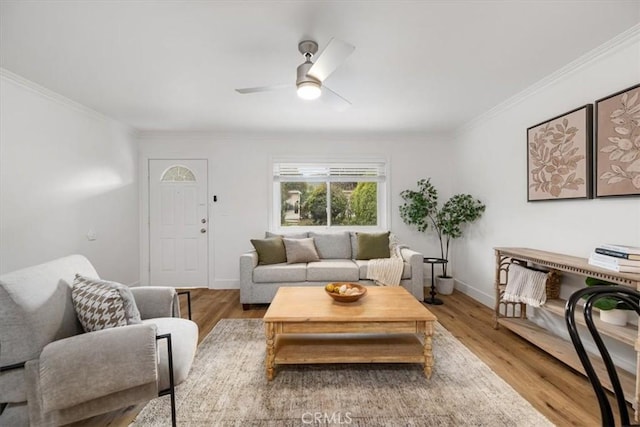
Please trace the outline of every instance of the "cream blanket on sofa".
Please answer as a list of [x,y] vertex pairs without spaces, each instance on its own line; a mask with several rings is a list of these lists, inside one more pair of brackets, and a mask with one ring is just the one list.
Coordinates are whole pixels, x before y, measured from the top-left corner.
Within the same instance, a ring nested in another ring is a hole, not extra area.
[[399,243],[392,238],[390,240],[390,258],[372,259],[368,261],[366,278],[374,281],[376,284],[386,286],[399,286],[404,266],[404,262],[401,253],[401,249],[407,246],[399,244]]

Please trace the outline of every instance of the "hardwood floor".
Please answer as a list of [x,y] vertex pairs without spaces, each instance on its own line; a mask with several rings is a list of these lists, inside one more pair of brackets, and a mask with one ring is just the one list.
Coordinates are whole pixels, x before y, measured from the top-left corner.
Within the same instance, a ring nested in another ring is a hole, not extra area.
[[457,292],[450,296],[441,296],[445,303],[441,306],[429,307],[438,317],[438,321],[496,373],[552,422],[557,425],[595,426],[600,424],[599,408],[593,391],[586,377],[567,366],[505,328],[501,328],[497,330],[493,328],[493,311],[465,295]]
[[[513,333],[503,328],[493,330],[492,310],[461,293],[455,292],[450,296],[441,296],[445,304],[440,306],[427,306],[438,318],[439,322],[494,371],[554,424],[561,426],[593,426],[600,425],[599,407],[588,380],[583,376]],[[249,311],[243,311],[239,301],[239,290],[220,290],[192,289],[191,294],[193,319],[200,327],[200,341],[209,333],[221,318],[262,318],[268,305],[253,305]],[[127,426],[141,407],[134,407],[91,419],[74,425],[81,426]],[[183,316],[186,317],[186,298],[182,297],[181,302]]]

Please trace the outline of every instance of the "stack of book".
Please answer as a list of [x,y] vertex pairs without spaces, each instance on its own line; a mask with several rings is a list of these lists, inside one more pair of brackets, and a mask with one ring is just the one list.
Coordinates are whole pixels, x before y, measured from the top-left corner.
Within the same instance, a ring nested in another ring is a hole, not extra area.
[[620,245],[604,244],[596,248],[589,258],[588,264],[601,268],[618,272],[629,273],[640,273],[640,247],[636,247]]

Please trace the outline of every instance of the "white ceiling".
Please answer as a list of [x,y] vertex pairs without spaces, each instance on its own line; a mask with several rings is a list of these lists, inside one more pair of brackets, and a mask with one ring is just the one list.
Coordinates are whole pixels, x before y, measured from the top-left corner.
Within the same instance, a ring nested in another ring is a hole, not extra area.
[[[640,0],[442,1],[0,1],[0,67],[141,130],[212,131],[446,132],[455,129],[629,28],[640,22]],[[347,112],[336,112],[325,103],[299,100],[293,91],[244,95],[234,92],[235,88],[295,82],[295,68],[303,61],[296,44],[307,37],[318,42],[321,50],[333,36],[357,46],[355,51],[325,83],[354,104]]]

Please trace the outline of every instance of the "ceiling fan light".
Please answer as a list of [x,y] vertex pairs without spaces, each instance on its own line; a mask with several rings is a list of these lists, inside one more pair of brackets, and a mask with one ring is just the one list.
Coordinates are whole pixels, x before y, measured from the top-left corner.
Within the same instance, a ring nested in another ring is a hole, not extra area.
[[297,95],[301,98],[307,100],[313,100],[318,98],[321,94],[321,89],[319,85],[313,82],[301,82],[297,87]]

